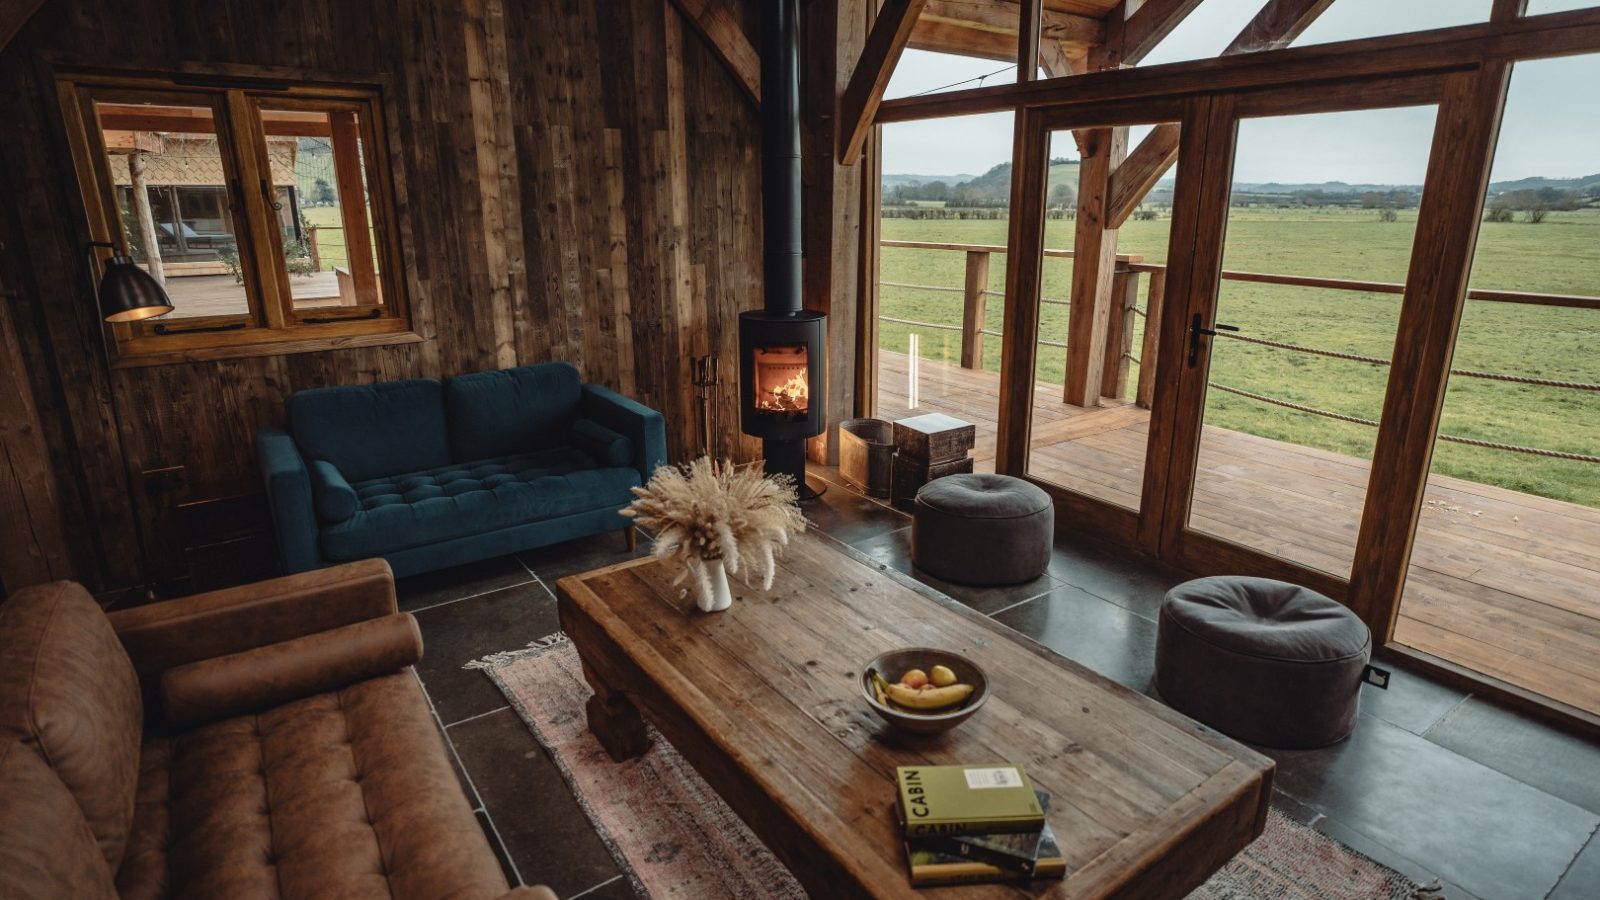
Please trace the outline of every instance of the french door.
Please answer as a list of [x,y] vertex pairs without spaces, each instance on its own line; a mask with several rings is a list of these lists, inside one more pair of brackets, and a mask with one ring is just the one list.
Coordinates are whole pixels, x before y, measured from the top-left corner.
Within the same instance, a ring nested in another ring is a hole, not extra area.
[[[1477,222],[1493,135],[1462,124],[1505,83],[1488,65],[1481,70],[1399,76],[1354,89],[1312,85],[1028,109],[1017,133],[1011,250],[1006,296],[1009,331],[1004,343],[997,469],[1026,476],[1051,492],[1067,522],[1091,523],[1095,534],[1203,574],[1251,574],[1296,581],[1347,602],[1388,642],[1408,558]],[[1075,142],[1081,167],[1150,163],[1130,142],[1157,131],[1177,149],[1174,175],[1134,169],[1166,199],[1134,216],[1120,208],[1116,178],[1104,197],[1077,196],[1070,229],[1055,225],[1052,174]],[[1355,190],[1347,196],[1311,196],[1326,181],[1422,185],[1422,191]],[[1366,176],[1369,156],[1388,160],[1381,178]],[[1081,386],[1085,370],[1099,376],[1100,395]],[[1070,284],[1070,310],[1051,309]],[[1143,243],[1118,243],[1117,227]],[[1109,243],[1085,237],[1097,224]],[[1065,256],[1071,273],[1051,270]],[[1084,216],[1108,216],[1085,229]]]

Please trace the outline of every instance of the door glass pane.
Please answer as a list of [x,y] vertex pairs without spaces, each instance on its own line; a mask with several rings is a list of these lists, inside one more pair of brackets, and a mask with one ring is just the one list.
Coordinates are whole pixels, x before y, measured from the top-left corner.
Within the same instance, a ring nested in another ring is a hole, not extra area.
[[897,420],[928,413],[942,413],[975,425],[974,467],[979,471],[993,471],[997,423],[1012,144],[1012,114],[1004,113],[883,126],[883,172],[880,228],[877,417]]
[[354,110],[295,110],[264,107],[260,112],[270,166],[277,223],[295,309],[300,311],[342,307],[369,306],[382,304],[374,215],[368,191],[359,113]]
[[1395,633],[1395,640],[1587,711],[1600,714],[1600,352],[1600,204],[1600,165],[1592,123],[1600,120],[1600,100],[1591,92],[1572,92],[1569,85],[1600,83],[1600,55],[1516,63],[1494,163],[1448,386]]
[[[1071,130],[1052,134],[1049,182],[1046,191],[1045,257],[1042,265],[1040,323],[1027,471],[1035,477],[1137,512],[1142,495],[1150,410],[1156,386],[1152,365],[1156,348],[1151,309],[1158,317],[1164,296],[1166,254],[1171,225],[1178,123],[1123,128],[1124,136],[1106,128],[1095,131],[1110,142],[1106,151],[1116,156],[1148,153],[1158,144],[1171,149],[1165,173],[1116,232],[1116,261],[1100,280],[1107,292],[1101,301],[1107,308],[1095,337],[1078,347],[1071,336],[1075,269],[1075,242],[1079,193],[1094,189],[1082,179],[1084,145]],[[1069,367],[1074,366],[1099,388],[1095,402],[1087,405],[1069,382]],[[1091,286],[1085,296],[1093,298],[1100,292]]]
[[136,261],[165,286],[175,308],[162,319],[202,316],[246,316],[250,311],[239,253],[236,222],[229,200],[228,185],[231,179],[218,143],[211,107],[97,101],[94,105],[103,136],[123,233]]
[[1341,577],[1350,573],[1414,235],[1436,108],[1425,107],[1243,120],[1239,132],[1216,315],[1218,336],[1209,339],[1209,373],[1195,484],[1188,520],[1189,528]]

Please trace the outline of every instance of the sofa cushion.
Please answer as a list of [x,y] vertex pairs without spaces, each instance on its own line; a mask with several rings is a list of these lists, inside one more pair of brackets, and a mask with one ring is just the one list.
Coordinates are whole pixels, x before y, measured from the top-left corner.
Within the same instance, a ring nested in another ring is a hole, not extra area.
[[312,485],[312,493],[315,510],[321,519],[332,522],[345,521],[353,515],[360,506],[359,499],[350,484],[333,464],[325,460],[313,460],[307,468]]
[[591,457],[598,465],[612,467],[628,466],[632,463],[634,455],[633,444],[628,438],[605,426],[590,419],[580,419],[573,423],[569,436],[570,442]]
[[13,740],[0,740],[0,813],[0,896],[17,900],[51,900],[56,897],[87,900],[116,899],[111,874],[95,838],[71,793],[33,749]]
[[[444,388],[445,404],[448,411],[452,460],[459,462],[496,458],[554,446],[562,442],[571,423],[576,419],[583,385],[577,369],[564,361],[465,375],[449,379]],[[411,470],[426,468],[420,464]]]
[[639,484],[639,473],[631,468],[595,468],[585,453],[569,446],[360,482],[353,485],[363,506],[349,520],[324,527],[320,541],[325,556],[340,560],[358,559],[606,507],[620,507],[632,501],[631,488]]
[[505,880],[454,774],[420,688],[411,672],[400,672],[297,701],[260,714],[224,720],[172,737],[152,736],[144,747],[133,836],[116,884],[124,898],[189,897],[308,897],[491,898],[505,893]]
[[74,796],[110,870],[114,871],[122,857],[132,815],[142,717],[140,689],[133,666],[101,608],[81,586],[67,581],[26,588],[0,605],[0,737],[13,737],[38,752]]
[[293,437],[308,460],[328,460],[351,482],[445,465],[450,460],[441,382],[430,379],[416,379],[366,385],[330,387],[297,392],[288,398],[287,407]]

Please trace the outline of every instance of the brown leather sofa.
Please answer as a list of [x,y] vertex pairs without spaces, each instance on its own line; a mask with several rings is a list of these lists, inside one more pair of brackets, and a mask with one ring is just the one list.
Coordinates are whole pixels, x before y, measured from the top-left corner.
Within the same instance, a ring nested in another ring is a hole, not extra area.
[[458,783],[411,664],[421,656],[421,637],[411,616],[398,613],[390,567],[376,560],[105,614],[82,587],[65,581],[26,589],[0,605],[0,898],[293,898],[297,897],[555,900],[546,888],[507,889],[505,877]]

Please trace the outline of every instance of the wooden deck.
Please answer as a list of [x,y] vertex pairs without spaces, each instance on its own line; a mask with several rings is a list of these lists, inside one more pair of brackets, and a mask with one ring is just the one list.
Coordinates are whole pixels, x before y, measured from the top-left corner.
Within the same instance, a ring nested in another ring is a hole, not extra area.
[[[1436,474],[1430,480],[1395,638],[1398,642],[1600,715],[1600,510]],[[1368,477],[1368,461],[1219,428],[1205,428],[1191,525],[1205,532],[1343,576],[1349,574]],[[1086,410],[1060,403],[1060,385],[1041,385],[1036,393],[1030,473],[1133,509],[1138,506],[1148,431],[1148,411],[1129,405]],[[976,423],[978,468],[993,468],[999,375],[922,360],[919,412],[940,411]],[[885,351],[880,354],[879,416],[892,419],[906,417],[906,356]]]
[[[220,315],[243,315],[248,313],[245,288],[230,275],[195,275],[169,277],[165,286],[175,308],[168,318]],[[310,308],[320,306],[335,306],[339,304],[339,289],[336,275],[332,270],[303,276],[297,275],[289,277],[296,308]]]

